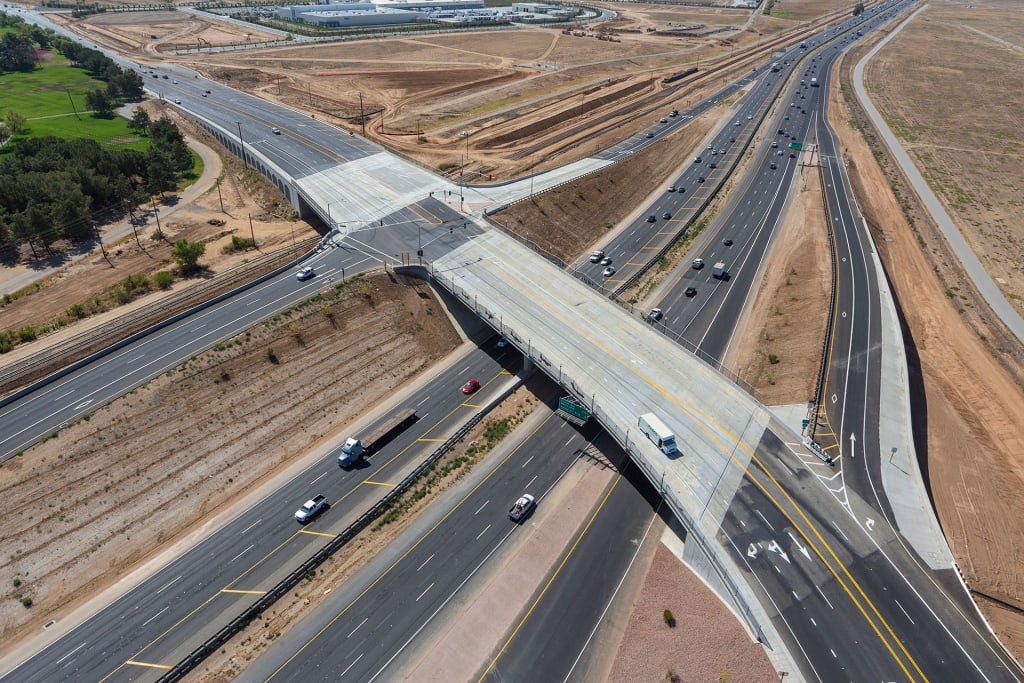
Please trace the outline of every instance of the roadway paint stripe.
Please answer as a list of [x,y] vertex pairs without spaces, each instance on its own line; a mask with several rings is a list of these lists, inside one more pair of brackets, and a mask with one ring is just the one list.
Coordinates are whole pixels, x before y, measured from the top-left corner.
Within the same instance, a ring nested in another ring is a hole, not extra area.
[[774,527],[760,511],[761,510],[755,510],[755,515],[756,513],[773,532],[776,531]]
[[339,678],[343,677],[362,657],[363,655],[362,653],[339,675]]
[[490,528],[492,524],[488,524],[478,535],[475,540],[479,540]]
[[312,531],[305,529],[301,529],[298,533],[310,535],[319,536],[330,538],[335,538],[337,535],[324,532],[320,532]]
[[370,480],[364,480],[363,483],[365,484],[381,486],[388,487],[392,487],[396,486],[396,484],[381,482],[374,481]]
[[266,591],[251,590],[235,589],[222,589],[221,593],[235,594],[256,595],[265,595]]
[[252,544],[249,546],[244,550],[230,560],[229,559],[229,563],[241,557],[254,547],[254,544]]
[[417,602],[433,587],[434,583],[432,582],[417,598],[416,600]]
[[143,623],[142,626],[146,626],[160,616],[161,614],[169,609],[169,606],[165,606],[164,608],[159,611]]
[[422,404],[426,402],[430,399],[430,395],[427,395],[425,398],[415,405],[418,407],[422,405]]
[[169,670],[173,668],[171,665],[156,664],[152,663],[142,662],[134,660],[127,660],[125,663],[129,665],[160,669],[163,670]]
[[310,484],[314,484],[328,474],[328,472],[325,472],[320,475],[310,482]]
[[347,638],[351,638],[359,629],[363,625],[367,622],[368,618],[369,617],[365,617],[348,635]]
[[899,607],[904,614],[911,623],[916,625],[914,621],[910,616],[909,614],[897,600],[894,600],[895,604]]
[[258,519],[241,532],[243,534],[254,528],[256,526],[261,523],[262,519]]
[[423,569],[430,561],[435,555],[436,554],[432,554],[417,568],[417,572]]
[[172,585],[181,579],[184,575],[180,575],[175,578],[156,591],[155,594],[159,594]]
[[460,405],[462,406],[479,410],[483,408],[483,406],[481,405],[465,403],[465,402]]
[[535,475],[528,483],[526,486],[527,489],[535,482],[539,475]]
[[73,650],[66,654],[66,655],[55,662],[55,666],[60,664],[83,648],[88,643],[84,642]]
[[474,515],[478,514],[481,511],[486,507],[489,502],[489,498],[474,512]]
[[446,439],[434,438],[424,438],[422,437],[415,440],[418,442],[438,442],[438,443],[447,441]]
[[831,602],[828,599],[819,586],[815,586],[816,589],[831,609],[835,609]]
[[521,466],[521,468],[524,468],[534,459],[535,455],[531,455],[527,460],[525,460]]

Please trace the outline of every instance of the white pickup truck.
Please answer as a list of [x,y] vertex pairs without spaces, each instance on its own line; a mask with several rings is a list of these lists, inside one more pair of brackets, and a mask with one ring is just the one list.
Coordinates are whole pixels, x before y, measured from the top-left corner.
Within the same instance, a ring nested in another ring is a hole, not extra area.
[[316,516],[330,507],[325,495],[318,495],[307,501],[300,509],[296,511],[295,516],[296,520],[303,524],[309,522]]
[[509,511],[508,516],[511,521],[518,522],[528,516],[535,506],[535,500],[533,496],[529,494],[525,494],[517,499]]

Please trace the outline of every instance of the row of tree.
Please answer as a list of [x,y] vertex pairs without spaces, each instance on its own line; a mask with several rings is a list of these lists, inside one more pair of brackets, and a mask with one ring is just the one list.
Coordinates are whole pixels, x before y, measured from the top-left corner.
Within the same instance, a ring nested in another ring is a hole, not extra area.
[[175,189],[177,174],[192,167],[192,156],[179,129],[167,118],[150,122],[144,113],[132,120],[148,130],[151,143],[148,151],[126,150],[105,150],[97,142],[87,139],[65,140],[53,137],[17,140],[9,153],[0,157],[0,245],[6,246],[17,243],[48,249],[51,244],[63,238],[77,242],[94,236],[93,222],[98,215],[109,219],[112,213],[122,214],[146,201],[151,194]]

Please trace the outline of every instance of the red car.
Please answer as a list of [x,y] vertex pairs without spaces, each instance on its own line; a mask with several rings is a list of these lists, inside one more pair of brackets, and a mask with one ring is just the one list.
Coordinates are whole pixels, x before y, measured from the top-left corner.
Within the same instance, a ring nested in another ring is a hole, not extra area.
[[789,158],[795,158],[796,156],[794,152],[790,152],[789,154]]
[[480,385],[480,381],[476,379],[472,379],[465,384],[461,388],[462,393],[466,394],[470,394],[479,389]]

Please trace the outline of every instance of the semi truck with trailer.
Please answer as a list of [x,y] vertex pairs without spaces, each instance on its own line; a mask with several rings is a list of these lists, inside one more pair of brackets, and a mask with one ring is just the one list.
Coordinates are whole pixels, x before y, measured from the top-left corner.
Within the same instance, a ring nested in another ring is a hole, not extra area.
[[344,469],[354,466],[364,455],[368,455],[377,450],[412,423],[416,418],[416,412],[414,408],[404,408],[396,411],[386,420],[374,429],[360,437],[351,437],[346,440],[338,457],[338,465]]
[[647,413],[640,416],[638,420],[638,424],[642,432],[665,454],[671,456],[677,454],[678,450],[674,434],[659,418],[652,413]]

